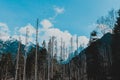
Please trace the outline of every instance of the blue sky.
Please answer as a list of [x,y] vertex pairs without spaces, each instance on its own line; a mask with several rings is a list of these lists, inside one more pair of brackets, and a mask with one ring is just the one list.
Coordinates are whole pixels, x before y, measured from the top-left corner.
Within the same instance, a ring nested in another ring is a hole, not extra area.
[[[9,37],[11,36],[16,39],[19,39],[19,33],[23,44],[25,44],[25,36],[26,28],[30,29],[29,30],[29,37],[28,41],[31,42],[35,43],[35,33],[36,19],[39,18],[39,41],[38,39],[40,46],[42,42],[44,39],[48,43],[50,36],[56,36],[57,38],[58,44],[57,42],[58,48],[58,50],[60,50],[61,42],[61,38],[62,38],[66,48],[70,49],[70,44],[71,36],[73,39],[73,50],[76,50],[77,47],[76,42],[76,35],[78,35],[78,46],[82,46],[81,45],[85,48],[89,42],[89,39],[90,33],[94,28],[93,24],[94,24],[99,17],[107,15],[108,11],[112,9],[119,9],[120,7],[120,0],[0,0],[0,39],[6,40],[10,39]],[[59,53],[61,52],[59,51],[58,51]]]
[[[14,30],[15,27],[22,27],[29,23],[30,23],[33,25],[35,25],[36,18],[39,18],[40,20],[47,19],[55,15],[55,13],[53,9],[54,6],[56,6],[64,8],[64,13],[57,16],[52,23],[54,24],[54,27],[58,28],[63,31],[66,30],[67,30],[72,34],[84,35],[89,37],[89,32],[90,34],[91,30],[89,27],[90,26],[101,16],[106,15],[108,11],[112,8],[117,9],[120,7],[120,0],[0,0],[0,22],[4,22],[5,23],[9,26],[11,30]],[[13,34],[12,31],[11,34]]]

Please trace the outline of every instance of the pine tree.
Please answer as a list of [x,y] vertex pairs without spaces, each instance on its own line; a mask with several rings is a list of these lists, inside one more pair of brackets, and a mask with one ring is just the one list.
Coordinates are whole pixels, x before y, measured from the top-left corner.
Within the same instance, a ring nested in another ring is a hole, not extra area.
[[113,39],[112,43],[113,41],[112,46],[112,62],[113,60],[112,65],[112,72],[113,80],[120,80],[119,73],[120,75],[120,62],[119,64],[120,60],[120,10],[118,11],[119,17],[118,16],[117,21],[115,25],[114,29],[113,33],[114,32]]
[[97,34],[97,32],[95,30],[91,32],[90,37],[89,45],[98,39]]
[[46,48],[46,44],[45,39],[42,44],[42,47],[45,48]]
[[13,68],[13,64],[12,57],[11,53],[3,53],[1,58],[0,65],[0,79],[3,80],[1,79],[5,80],[12,79],[14,77],[13,74],[14,73]]
[[117,21],[114,28],[114,34],[120,34],[120,10],[118,11],[119,17],[118,16]]

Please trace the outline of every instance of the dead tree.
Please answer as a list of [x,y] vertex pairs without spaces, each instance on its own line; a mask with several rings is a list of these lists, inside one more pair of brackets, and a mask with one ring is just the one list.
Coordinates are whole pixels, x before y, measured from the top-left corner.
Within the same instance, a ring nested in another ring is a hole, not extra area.
[[[60,60],[62,63],[63,59],[63,39],[61,37],[61,41],[60,52],[60,57],[61,59]],[[61,64],[61,76],[63,79],[63,70],[62,72],[63,68]]]
[[72,36],[70,41],[71,43],[71,52],[69,53],[73,53],[73,39]]
[[58,59],[56,58],[57,56],[58,50],[57,39],[55,41],[55,59]]
[[[76,43],[77,51],[77,56],[79,54],[78,49],[78,45],[79,39],[77,35],[76,39]],[[77,80],[79,80],[79,75],[80,73],[79,72],[80,70],[78,66],[77,67],[77,77],[76,75]]]
[[[74,53],[73,52],[73,38],[71,36],[70,42],[71,46],[70,44],[69,53],[69,57],[70,59],[70,54]],[[71,75],[72,77],[71,72],[71,68],[72,70],[71,66],[71,62],[70,60],[68,65],[69,73],[69,80],[71,80]]]
[[20,49],[21,40],[19,36],[19,41],[18,50],[16,62],[16,69],[15,76],[15,80],[19,79],[18,78],[18,68],[19,64],[17,63],[19,63],[19,59]]
[[[71,68],[70,68],[71,67],[70,61],[69,61],[69,63],[68,63],[68,76],[69,76],[69,80],[71,80]],[[69,47],[69,52],[68,55],[69,57],[68,58],[70,58],[70,53],[71,53],[71,51]],[[71,60],[69,59],[69,60]]]
[[37,80],[37,71],[38,69],[37,70],[38,66],[37,63],[38,65],[37,60],[38,48],[38,26],[39,20],[37,18],[36,30],[36,47],[35,60],[35,80]]
[[[65,42],[62,42],[63,46],[62,44],[62,61],[66,60],[65,59],[65,51],[66,53],[65,48]],[[65,77],[65,67],[63,63],[62,68],[62,76],[64,80]]]
[[48,43],[48,53],[47,58],[48,56],[48,80],[50,80],[50,66],[51,58],[50,60],[51,56],[50,58],[51,52],[51,38]]
[[51,78],[53,78],[53,68],[54,64],[53,61],[54,49],[54,44],[55,36],[52,36],[51,39],[52,43],[51,44]]
[[29,33],[28,28],[26,28],[26,35],[25,44],[25,48],[24,61],[24,67],[23,76],[23,80],[26,80],[26,63],[27,55],[27,51],[28,39],[28,31]]

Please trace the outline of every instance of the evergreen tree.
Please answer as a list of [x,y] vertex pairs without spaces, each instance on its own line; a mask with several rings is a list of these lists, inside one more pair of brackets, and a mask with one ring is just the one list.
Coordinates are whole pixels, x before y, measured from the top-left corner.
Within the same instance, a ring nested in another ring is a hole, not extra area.
[[112,45],[112,59],[113,61],[112,68],[113,80],[120,80],[119,73],[120,75],[120,10],[118,11],[119,17],[118,16],[117,21],[114,28],[113,42]]
[[91,32],[90,37],[89,45],[98,39],[97,34],[97,32],[95,30]]
[[118,16],[117,21],[114,28],[114,34],[120,34],[120,10],[118,11],[119,17]]
[[42,44],[42,47],[45,48],[46,48],[46,44],[45,39]]
[[0,63],[0,79],[3,80],[1,79],[6,80],[13,78],[14,76],[13,66],[12,55],[9,53],[4,53],[2,56]]

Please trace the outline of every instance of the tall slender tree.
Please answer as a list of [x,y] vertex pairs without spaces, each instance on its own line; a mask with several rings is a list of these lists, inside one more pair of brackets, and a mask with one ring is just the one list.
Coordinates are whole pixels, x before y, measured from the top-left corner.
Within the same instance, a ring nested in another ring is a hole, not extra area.
[[51,56],[50,58],[51,52],[51,39],[50,37],[48,44],[48,50],[47,54],[48,62],[48,80],[50,80],[50,66],[51,58],[50,60]]
[[77,54],[78,56],[78,44],[79,40],[77,35],[76,40],[76,44]]
[[58,47],[57,38],[55,41],[55,59],[57,59]]
[[15,76],[15,80],[19,79],[18,78],[18,70],[19,64],[18,65],[19,61],[20,48],[21,42],[21,38],[19,36],[19,42],[18,47],[18,51],[16,59],[16,69]]
[[26,28],[26,35],[25,44],[25,48],[24,61],[24,67],[23,76],[23,80],[26,80],[26,63],[27,55],[27,51],[28,39],[28,31],[29,33],[28,28]]
[[51,49],[52,53],[51,51],[51,77],[52,79],[54,74],[52,73],[54,73],[53,70],[54,65],[53,61],[54,51],[54,46],[55,36],[52,36],[51,39],[52,42],[51,47],[52,51]]
[[61,37],[61,47],[60,45],[61,48],[60,52],[61,56],[60,54],[61,58],[61,62],[63,59],[63,39]]
[[[63,60],[67,59],[66,58],[66,57],[65,54],[66,56],[66,51],[65,42],[63,42]],[[64,78],[65,74],[65,66],[63,64],[63,71],[62,69],[63,73],[63,80],[65,77]]]
[[38,48],[38,26],[39,20],[37,18],[36,30],[36,47],[35,60],[35,80],[37,80],[37,72],[38,64],[37,66],[38,63],[37,62],[38,58],[37,60]]
[[[76,45],[77,49],[76,47],[77,51],[77,56],[79,54],[78,50],[79,52],[78,48],[78,44],[79,40],[77,35],[76,40]],[[79,80],[79,67],[77,67],[77,75],[76,79]]]
[[[69,80],[71,80],[71,63],[69,61],[68,66],[68,72]],[[70,56],[68,58],[70,58],[71,48],[69,48],[68,56]],[[69,59],[69,60],[70,60],[71,59]]]
[[73,53],[73,38],[72,36],[70,41],[71,47],[71,53]]

